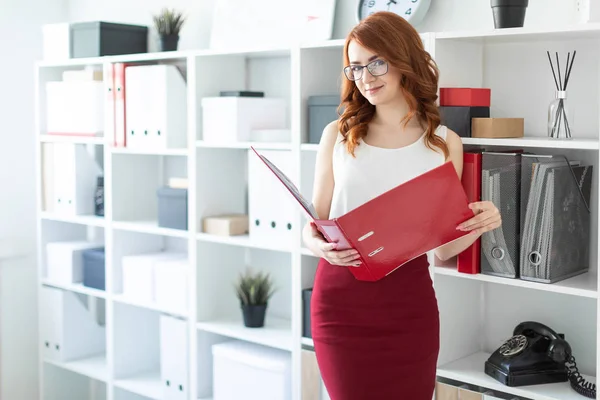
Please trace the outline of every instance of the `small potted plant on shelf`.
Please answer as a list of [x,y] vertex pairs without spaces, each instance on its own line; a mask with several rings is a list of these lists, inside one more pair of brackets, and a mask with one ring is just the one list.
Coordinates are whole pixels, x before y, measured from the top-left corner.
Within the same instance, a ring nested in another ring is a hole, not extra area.
[[180,32],[184,22],[185,22],[185,18],[182,13],[173,9],[163,8],[159,14],[153,16],[154,24],[160,39],[160,47],[161,51],[172,51],[177,50]]
[[244,325],[251,328],[264,327],[265,315],[269,300],[274,293],[274,289],[270,274],[262,272],[254,273],[249,269],[240,275],[235,287],[237,296],[240,301],[243,315]]

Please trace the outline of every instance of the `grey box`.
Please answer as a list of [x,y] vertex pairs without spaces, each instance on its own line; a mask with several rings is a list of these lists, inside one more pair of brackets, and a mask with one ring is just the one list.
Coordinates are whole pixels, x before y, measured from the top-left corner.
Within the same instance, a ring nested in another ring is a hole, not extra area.
[[188,190],[178,188],[162,187],[157,190],[158,204],[158,223],[159,227],[186,230],[188,229]]
[[105,248],[97,248],[95,249],[89,249],[82,252],[83,266],[83,285],[87,287],[94,288],[100,290],[105,290]]
[[310,311],[312,292],[313,292],[313,288],[302,289],[303,304],[302,331],[302,336],[308,338],[312,338],[311,323],[311,309]]
[[315,144],[319,143],[324,129],[330,122],[335,121],[340,117],[337,112],[340,102],[340,95],[321,95],[319,96],[309,96],[308,101],[309,136],[308,141]]
[[85,22],[73,23],[70,25],[71,35],[70,52],[72,58],[94,57],[114,55],[146,53],[148,50],[148,26],[115,23],[100,21],[94,21],[92,22]]

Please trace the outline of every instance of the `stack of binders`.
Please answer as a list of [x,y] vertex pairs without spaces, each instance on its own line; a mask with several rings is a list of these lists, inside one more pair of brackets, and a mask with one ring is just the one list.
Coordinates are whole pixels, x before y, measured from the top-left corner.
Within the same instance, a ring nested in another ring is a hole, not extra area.
[[442,124],[455,132],[462,137],[472,137],[472,118],[490,118],[491,89],[485,88],[440,88],[440,95],[439,108]]
[[140,149],[156,149],[185,148],[187,144],[187,89],[185,79],[175,65],[137,65],[118,62],[108,65],[105,70],[106,82],[106,98],[109,105],[107,112],[109,122],[106,127],[106,135],[114,147],[124,147]]
[[481,238],[481,272],[485,274],[548,283],[553,283],[586,272],[589,266],[590,204],[592,166],[583,165],[577,161],[571,161],[562,155],[543,155],[512,152],[482,152],[482,200],[492,201],[500,211],[503,222],[500,228],[484,233]]
[[551,283],[586,272],[589,267],[590,202],[592,174],[592,166],[584,165],[577,161],[570,161],[564,156],[522,155],[521,233],[520,278],[526,280]]

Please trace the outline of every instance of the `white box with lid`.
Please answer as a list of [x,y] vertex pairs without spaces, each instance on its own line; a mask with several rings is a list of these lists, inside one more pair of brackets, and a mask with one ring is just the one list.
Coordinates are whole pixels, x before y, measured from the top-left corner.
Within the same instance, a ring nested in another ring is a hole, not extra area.
[[237,340],[212,345],[213,361],[213,400],[232,400],[236,399],[253,400],[291,400],[291,353],[286,351]]
[[264,97],[225,97],[206,97],[202,99],[202,140],[209,143],[216,143],[220,144],[227,143],[246,142],[251,140],[251,132],[255,130],[278,129],[287,129],[286,122],[286,104],[284,99]]

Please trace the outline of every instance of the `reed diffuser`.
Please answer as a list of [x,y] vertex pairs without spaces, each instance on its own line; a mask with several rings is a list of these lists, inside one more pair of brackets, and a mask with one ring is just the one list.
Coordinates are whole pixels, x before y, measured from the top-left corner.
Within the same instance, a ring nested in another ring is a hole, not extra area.
[[573,120],[572,115],[567,98],[567,88],[571,74],[574,60],[576,55],[576,51],[573,52],[572,59],[570,51],[567,56],[566,66],[564,72],[564,80],[561,71],[559,56],[556,52],[556,72],[549,51],[547,51],[547,54],[556,87],[555,98],[550,104],[548,110],[548,136],[552,138],[565,139],[572,139],[571,130]]

